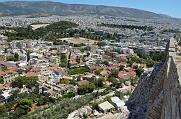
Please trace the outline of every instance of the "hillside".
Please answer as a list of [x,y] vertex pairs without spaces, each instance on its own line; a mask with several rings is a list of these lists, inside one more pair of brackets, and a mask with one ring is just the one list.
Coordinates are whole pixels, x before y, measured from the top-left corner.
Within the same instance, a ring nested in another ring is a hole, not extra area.
[[104,15],[120,17],[126,17],[145,18],[169,18],[168,16],[146,11],[130,8],[119,7],[101,6],[92,5],[72,4],[66,4],[58,2],[37,1],[32,2],[22,1],[10,1],[8,2],[0,2],[0,15],[4,16],[9,15],[40,15],[44,14],[53,15],[51,14],[58,15]]

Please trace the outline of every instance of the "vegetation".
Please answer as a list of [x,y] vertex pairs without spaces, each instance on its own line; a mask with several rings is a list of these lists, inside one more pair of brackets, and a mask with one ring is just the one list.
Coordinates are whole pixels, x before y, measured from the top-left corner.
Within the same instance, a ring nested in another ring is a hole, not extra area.
[[14,117],[19,117],[28,113],[31,109],[33,102],[33,100],[31,99],[25,99],[27,98],[19,100],[15,108]]
[[141,67],[137,67],[135,70],[136,72],[136,74],[139,78],[141,75],[144,71],[145,70]]
[[115,94],[115,96],[120,97],[118,98],[123,99],[125,94],[119,91],[116,91]]
[[95,86],[99,88],[99,87],[103,87],[104,86],[103,81],[104,83],[104,79],[102,78],[99,79],[94,82]]
[[37,98],[39,99],[33,98],[36,99],[37,105],[38,106],[44,105],[50,103],[54,103],[55,101],[55,99],[50,97],[47,97],[40,95],[41,96]]
[[69,92],[65,94],[64,93],[63,98],[70,98],[75,97],[75,93],[73,92]]
[[4,83],[4,79],[2,78],[0,78],[0,84],[3,84]]
[[[5,106],[0,106],[0,115],[3,115],[5,114],[7,110]],[[0,117],[1,117],[2,116],[0,116]]]
[[15,53],[14,56],[9,56],[7,57],[7,61],[15,61],[15,62],[19,60],[19,56],[18,53]]
[[67,67],[67,62],[68,64],[67,59],[67,58],[65,54],[61,54],[60,62],[60,66],[63,67]]
[[165,29],[160,32],[162,33],[181,33],[181,31],[178,29]]
[[92,82],[91,84],[83,85],[78,88],[77,92],[79,95],[83,95],[87,93],[92,93],[94,91],[95,87],[95,86]]
[[7,66],[2,66],[1,69],[3,72],[7,71],[8,70]]
[[59,119],[63,119],[67,118],[68,114],[77,109],[87,104],[92,100],[95,98],[95,94],[88,94],[90,95],[86,95],[76,99],[69,98],[63,99],[60,101],[56,102],[56,104],[52,105],[50,105],[48,109],[44,109],[38,110],[32,113],[30,113],[20,118],[21,119],[31,119],[44,118]]
[[104,65],[108,65],[110,63],[106,60],[102,62]]
[[[73,45],[68,43],[69,42],[59,40],[59,38],[70,37],[82,37],[86,38],[100,41],[105,39],[112,40],[116,40],[117,38],[117,34],[113,34],[107,33],[100,34],[95,31],[94,30],[89,28],[89,29],[84,30],[80,29],[74,29],[79,25],[74,23],[66,21],[59,21],[61,22],[56,22],[49,25],[48,26],[39,28],[33,31],[31,26],[25,27],[27,28],[22,27],[18,27],[12,28],[10,29],[16,31],[14,32],[8,32],[4,34],[4,35],[8,36],[8,40],[10,41],[15,40],[32,39],[40,39],[52,41],[55,45],[61,45],[66,44]],[[83,44],[81,44],[77,46],[81,46]],[[2,29],[4,28],[5,30],[4,26]],[[75,46],[76,48],[76,45]]]
[[133,30],[134,29],[142,30],[147,31],[152,31],[153,29],[153,27],[149,26],[143,26],[129,25],[124,25],[112,24],[108,24],[100,23],[102,24],[98,24],[98,26],[102,26],[114,28],[124,28]]
[[82,74],[86,72],[89,72],[90,71],[88,67],[80,67],[76,68],[73,68],[68,70],[68,73],[69,75]]
[[50,40],[54,39],[55,41],[55,38],[60,37],[64,37],[66,33],[64,32],[68,29],[75,27],[79,26],[78,25],[74,23],[66,21],[59,21],[61,22],[56,22],[49,25],[48,26],[39,28],[35,30],[34,29],[33,31],[31,26],[29,26],[26,28],[21,27],[15,28],[11,28],[17,32],[13,33],[10,33],[8,32],[4,35],[8,36],[8,37],[10,41],[15,40],[31,39],[35,39],[44,38]]
[[38,77],[35,76],[31,77],[19,76],[21,77],[18,77],[13,81],[11,85],[12,85],[12,87],[24,88],[23,87],[24,84],[27,88],[31,88],[38,85],[37,84]]
[[138,83],[138,79],[140,78],[137,77],[133,77],[129,80],[131,81],[131,85],[134,86]]
[[[144,59],[145,58],[141,58],[136,56],[130,56],[127,63],[128,63],[131,67],[134,62],[136,63],[145,64],[146,64],[147,67],[153,67],[153,65],[158,63],[159,61],[160,63],[160,60],[158,61],[153,60],[151,57],[148,57]],[[156,57],[158,58],[155,57],[154,59],[164,59],[164,56],[160,56],[162,57],[158,56],[161,58]]]

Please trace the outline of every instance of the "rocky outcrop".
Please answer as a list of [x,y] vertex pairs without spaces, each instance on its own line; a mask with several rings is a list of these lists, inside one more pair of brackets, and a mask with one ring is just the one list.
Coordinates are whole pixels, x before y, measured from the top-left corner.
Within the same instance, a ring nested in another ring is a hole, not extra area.
[[159,64],[154,67],[154,70],[143,75],[139,81],[138,85],[131,96],[126,104],[127,105],[130,112],[129,118],[132,119],[181,119],[181,57],[179,51],[178,53],[178,48],[179,48],[176,44],[175,40],[171,37],[170,41],[167,46],[167,50],[166,51],[167,55],[164,62]]

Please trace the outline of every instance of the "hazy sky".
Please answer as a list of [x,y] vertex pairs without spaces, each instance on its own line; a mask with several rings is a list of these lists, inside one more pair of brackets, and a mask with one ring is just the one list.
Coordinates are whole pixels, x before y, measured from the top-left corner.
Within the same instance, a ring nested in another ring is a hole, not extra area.
[[[170,16],[177,17],[181,18],[181,0],[45,0],[48,1],[55,1],[67,3],[76,4],[87,4],[100,5],[117,6],[124,7],[135,8],[150,11],[158,13],[166,14]],[[0,0],[1,1],[8,1],[6,0]],[[33,1],[38,1],[36,0],[30,0]],[[20,0],[18,1],[22,1],[24,0]],[[10,0],[12,1],[14,0]]]

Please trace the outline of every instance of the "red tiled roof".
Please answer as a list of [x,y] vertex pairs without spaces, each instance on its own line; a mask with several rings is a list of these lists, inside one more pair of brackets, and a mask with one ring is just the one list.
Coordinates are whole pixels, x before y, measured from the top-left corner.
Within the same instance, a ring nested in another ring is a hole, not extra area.
[[25,74],[24,75],[28,77],[34,76],[38,76],[38,73],[32,72],[28,72]]
[[130,68],[132,69],[128,68],[130,70],[125,71],[121,71],[118,73],[118,77],[121,79],[127,80],[132,77],[135,77],[136,75],[136,71],[135,73],[134,69]]
[[101,75],[107,77],[111,74],[111,72],[107,70],[104,70],[100,72]]
[[136,70],[130,67],[126,67],[126,68],[123,69],[128,72],[133,71],[134,71]]
[[118,73],[118,77],[121,79],[126,80],[128,80],[130,77],[126,71],[122,71]]

